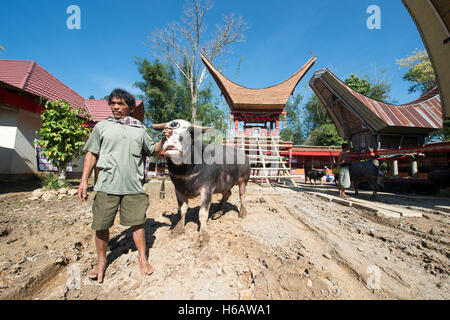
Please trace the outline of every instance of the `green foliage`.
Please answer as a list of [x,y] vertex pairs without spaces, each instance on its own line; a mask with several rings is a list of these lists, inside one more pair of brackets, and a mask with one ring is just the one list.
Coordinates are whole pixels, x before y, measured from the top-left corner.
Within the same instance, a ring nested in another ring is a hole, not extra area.
[[322,125],[319,127],[312,130],[309,135],[305,143],[306,145],[327,146],[340,146],[344,141],[339,135],[335,126],[334,123],[328,123]]
[[286,111],[287,113],[285,121],[285,127],[280,131],[280,135],[283,140],[293,142],[294,145],[299,145],[303,144],[304,140],[303,132],[302,127],[302,122],[300,117],[301,113],[300,104],[303,98],[303,95],[297,94],[294,99],[290,99],[286,105]]
[[386,160],[379,160],[380,165],[379,168],[383,173],[384,174],[386,174],[388,171],[388,165]]
[[[343,139],[340,137],[336,127],[330,115],[323,104],[317,96],[314,94],[304,106],[305,114],[305,130],[308,137],[305,143],[309,145],[318,145],[323,146],[328,145],[335,146],[339,146],[343,143]],[[388,103],[390,90],[390,85],[383,78],[384,70],[381,71],[381,76],[376,76],[374,80],[367,76],[361,78],[352,73],[345,81],[346,84],[354,90],[366,96],[379,101]]]
[[409,88],[409,93],[412,93],[418,91],[423,94],[437,84],[435,74],[428,55],[425,49],[420,51],[416,49],[413,53],[405,58],[396,59],[396,63],[401,67],[405,67],[409,68],[407,72],[402,78],[407,81],[413,83]]
[[325,124],[333,123],[332,119],[325,107],[317,96],[314,94],[310,99],[305,105],[305,110],[306,114],[305,118],[306,122],[306,128],[310,133],[314,129],[319,127]]
[[372,99],[382,102],[389,103],[394,103],[389,101],[390,86],[387,81],[383,79],[383,74],[387,71],[383,70],[381,72],[381,79],[379,79],[377,75],[375,80],[370,79],[367,75],[361,78],[352,73],[349,78],[346,79],[345,82],[348,86],[359,93],[364,95]]
[[95,96],[94,95],[90,95],[88,99],[95,99]]
[[142,81],[136,82],[134,85],[144,93],[145,105],[146,107],[144,117],[146,121],[154,123],[163,123],[178,118],[185,119],[191,115],[187,105],[184,102],[186,98],[184,93],[178,86],[175,72],[173,66],[161,64],[157,59],[153,64],[148,59],[137,58],[135,62],[138,66],[138,70],[142,77]]
[[59,174],[64,170],[68,163],[74,159],[79,157],[81,149],[89,135],[89,129],[82,126],[83,121],[82,117],[89,118],[90,116],[84,113],[83,109],[75,108],[71,108],[69,102],[58,100],[56,101],[48,101],[45,106],[46,110],[40,115],[43,122],[40,131],[41,138],[37,142],[42,148],[42,152],[52,163],[58,167]]
[[[145,121],[153,123],[164,123],[174,119],[184,119],[190,121],[191,115],[192,102],[189,83],[187,79],[176,73],[172,66],[163,64],[156,60],[153,63],[147,59],[137,58],[136,63],[143,80],[135,83],[135,86],[144,92],[144,96],[142,98],[146,100]],[[218,107],[219,103],[217,99],[213,96],[212,84],[208,83],[198,94],[197,107],[197,121],[201,121],[202,125],[209,126],[214,126],[219,130],[226,129],[225,112]]]
[[317,96],[313,95],[305,105],[305,126],[308,137],[305,142],[305,144],[310,145],[329,146],[340,145],[342,140],[338,133],[335,125],[330,115],[323,104]]
[[51,173],[47,175],[42,179],[41,184],[42,188],[47,189],[57,189],[65,187],[67,187],[70,185],[65,181],[58,181],[58,176],[55,174]]

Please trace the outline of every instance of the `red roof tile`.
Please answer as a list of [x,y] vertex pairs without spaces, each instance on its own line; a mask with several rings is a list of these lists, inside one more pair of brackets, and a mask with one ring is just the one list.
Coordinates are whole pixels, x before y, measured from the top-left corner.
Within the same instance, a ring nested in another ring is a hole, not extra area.
[[[111,109],[109,105],[108,106],[108,101],[103,99],[87,99],[85,100],[91,112],[92,118],[94,122],[99,122],[99,121],[107,119],[111,114]],[[143,100],[136,100],[136,107],[140,107],[143,106]]]
[[89,110],[84,98],[59,80],[35,62],[33,61],[11,60],[0,60],[0,81],[25,91],[44,98],[48,100],[66,100],[74,107],[82,108],[89,113]]

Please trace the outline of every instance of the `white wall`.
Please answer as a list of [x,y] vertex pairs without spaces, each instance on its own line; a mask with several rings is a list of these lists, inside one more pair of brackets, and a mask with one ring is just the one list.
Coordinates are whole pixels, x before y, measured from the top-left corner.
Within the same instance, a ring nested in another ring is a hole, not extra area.
[[[34,113],[21,109],[0,106],[0,174],[25,174],[38,172],[36,156],[34,144],[34,140],[40,136],[35,132],[40,130],[42,122],[39,114]],[[73,172],[82,172],[83,157],[73,162],[79,166],[73,168]]]
[[10,173],[12,157],[15,152],[14,149],[16,137],[17,130],[18,114],[18,109],[8,107],[0,106],[0,174],[2,173],[6,174]]

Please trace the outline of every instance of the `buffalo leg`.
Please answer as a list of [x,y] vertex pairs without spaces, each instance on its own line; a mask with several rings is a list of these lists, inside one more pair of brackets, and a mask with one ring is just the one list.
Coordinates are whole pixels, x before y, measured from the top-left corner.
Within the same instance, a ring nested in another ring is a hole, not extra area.
[[355,192],[355,195],[358,195],[358,186],[359,182],[357,181],[353,181],[354,188]]
[[377,184],[375,183],[371,183],[372,191],[373,189],[372,199],[377,199]]
[[241,182],[240,184],[239,182],[239,192],[241,207],[240,205],[239,215],[237,215],[241,218],[245,218],[247,215],[247,213],[244,202],[245,200],[245,196],[246,184],[245,182]]
[[224,207],[227,201],[231,195],[231,191],[229,190],[227,190],[227,191],[223,193],[223,196],[220,205],[220,210],[212,215],[212,219],[218,219],[221,215],[222,217],[223,213]]
[[188,208],[188,198],[176,191],[176,195],[179,208],[180,218],[180,219],[177,224],[173,230],[174,234],[180,234],[184,233],[185,227],[185,223],[186,215]]
[[199,212],[200,228],[199,243],[206,242],[210,239],[209,238],[207,224],[207,222],[209,214],[209,210],[212,196],[211,194],[211,190],[203,190],[201,193],[201,204]]

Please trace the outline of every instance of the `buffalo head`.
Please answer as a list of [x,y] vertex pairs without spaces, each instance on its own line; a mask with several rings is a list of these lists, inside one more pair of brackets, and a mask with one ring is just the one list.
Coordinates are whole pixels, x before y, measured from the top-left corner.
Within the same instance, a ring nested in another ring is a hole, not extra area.
[[171,134],[166,141],[163,146],[163,151],[165,155],[173,160],[178,160],[174,163],[179,163],[182,158],[188,156],[190,159],[190,154],[194,140],[194,132],[199,133],[203,132],[210,129],[214,129],[214,127],[205,127],[192,124],[186,120],[179,119],[173,120],[166,123],[158,124],[153,124],[152,128],[156,130],[164,130],[167,128],[173,129]]

